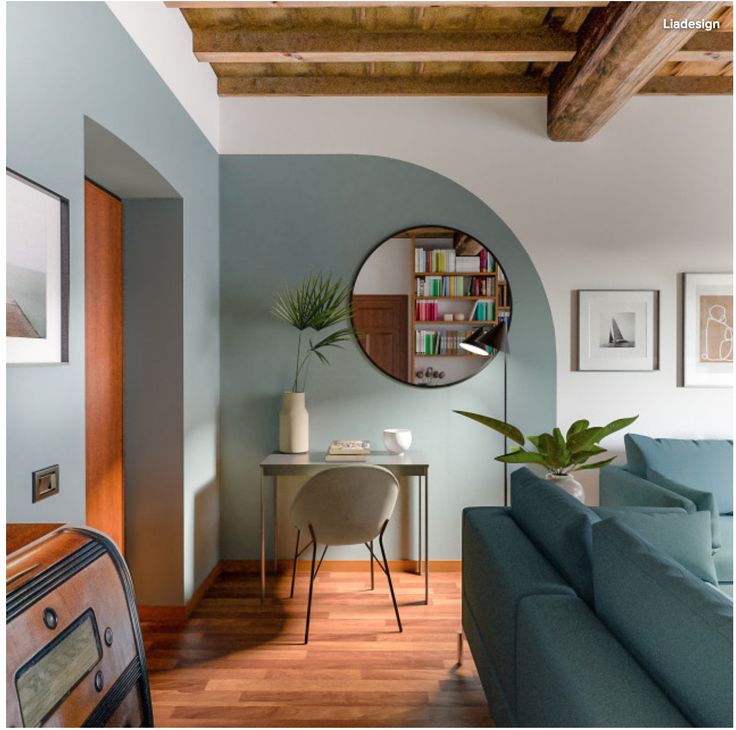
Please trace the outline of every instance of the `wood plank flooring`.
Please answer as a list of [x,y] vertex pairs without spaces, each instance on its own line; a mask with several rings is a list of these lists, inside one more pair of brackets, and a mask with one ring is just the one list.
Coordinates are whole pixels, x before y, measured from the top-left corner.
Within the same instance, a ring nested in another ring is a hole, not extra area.
[[305,573],[298,574],[295,599],[288,599],[290,576],[269,577],[269,598],[260,606],[257,577],[241,573],[222,573],[187,622],[179,625],[143,623],[156,725],[182,727],[474,727],[493,726],[469,650],[465,647],[463,666],[456,666],[456,643],[460,620],[460,572],[433,573],[429,606],[422,605],[424,578],[410,573],[392,573],[405,632],[399,634],[384,576],[376,569],[376,590],[371,592],[367,563],[365,572],[320,572],[315,587],[309,645],[303,645],[308,579]]

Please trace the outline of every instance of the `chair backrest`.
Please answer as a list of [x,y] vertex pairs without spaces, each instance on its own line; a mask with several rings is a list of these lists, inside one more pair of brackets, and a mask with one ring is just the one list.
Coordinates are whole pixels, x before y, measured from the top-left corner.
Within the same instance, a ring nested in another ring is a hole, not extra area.
[[379,534],[385,522],[392,514],[398,496],[398,482],[395,476],[385,467],[361,464],[329,468],[312,477],[301,489],[292,504],[290,518],[297,528],[309,534],[310,523],[319,543],[327,545],[348,545],[369,542]]

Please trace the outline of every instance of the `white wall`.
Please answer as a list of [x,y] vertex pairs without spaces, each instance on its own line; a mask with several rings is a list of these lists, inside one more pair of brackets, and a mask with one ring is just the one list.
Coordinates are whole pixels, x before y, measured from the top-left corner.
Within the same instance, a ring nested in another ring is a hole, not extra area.
[[177,9],[166,7],[162,1],[119,1],[106,3],[115,16],[214,147],[218,149],[219,119],[219,106],[217,94],[217,79],[209,63],[199,63],[192,52],[192,33],[181,12]]
[[386,241],[373,252],[364,263],[354,283],[354,293],[370,295],[388,295],[397,294],[410,296],[413,271],[410,265],[411,261],[408,239],[395,238]]
[[[220,152],[236,154],[323,154],[352,153],[393,157],[428,167],[459,182],[493,208],[516,233],[538,268],[552,307],[557,338],[559,423],[563,426],[582,416],[598,422],[640,413],[635,429],[650,435],[680,437],[730,437],[733,398],[731,390],[678,388],[678,273],[732,270],[732,110],[730,97],[643,97],[632,100],[597,136],[585,143],[554,143],[545,138],[545,99],[499,98],[224,98],[220,100]],[[582,288],[643,288],[660,290],[660,371],[647,373],[571,373],[571,291]],[[597,501],[597,474],[583,472],[590,502]],[[614,451],[622,448],[622,436],[616,435],[606,442]]]

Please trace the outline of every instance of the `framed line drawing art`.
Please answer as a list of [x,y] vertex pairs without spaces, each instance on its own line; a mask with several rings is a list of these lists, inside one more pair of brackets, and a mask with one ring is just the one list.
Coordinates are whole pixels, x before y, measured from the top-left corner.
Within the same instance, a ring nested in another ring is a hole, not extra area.
[[578,352],[577,371],[650,371],[658,369],[658,292],[653,290],[578,290]]
[[6,167],[6,363],[11,364],[51,364],[68,362],[69,258],[69,200]]
[[683,297],[684,302],[683,323],[683,383],[685,387],[733,387],[733,274],[685,274],[684,276]]

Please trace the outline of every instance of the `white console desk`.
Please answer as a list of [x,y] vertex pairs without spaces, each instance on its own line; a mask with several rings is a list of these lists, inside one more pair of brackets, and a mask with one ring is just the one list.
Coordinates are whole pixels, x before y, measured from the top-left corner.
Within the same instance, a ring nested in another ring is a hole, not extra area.
[[[266,546],[265,511],[267,478],[272,477],[273,519],[272,532],[274,571],[278,569],[277,542],[278,538],[277,529],[278,486],[277,477],[282,476],[300,476],[309,477],[325,469],[345,465],[341,463],[325,462],[325,452],[311,452],[303,454],[292,454],[272,453],[260,462],[260,579],[261,601],[264,600],[266,588]],[[425,592],[424,604],[428,603],[429,585],[428,485],[429,464],[423,453],[416,451],[410,451],[400,456],[384,452],[373,452],[363,463],[382,466],[393,472],[397,477],[408,476],[418,476],[418,547],[417,574],[422,575],[422,556],[424,560]],[[425,523],[422,531],[422,517]],[[422,501],[422,490],[425,496]]]

